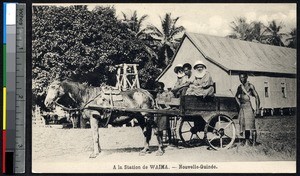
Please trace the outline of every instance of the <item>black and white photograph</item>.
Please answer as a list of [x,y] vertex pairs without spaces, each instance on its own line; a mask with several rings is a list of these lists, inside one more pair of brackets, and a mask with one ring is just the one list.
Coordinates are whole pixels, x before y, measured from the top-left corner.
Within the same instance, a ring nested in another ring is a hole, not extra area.
[[296,21],[297,3],[124,3],[50,4],[33,3],[32,8],[32,173],[296,173],[296,168],[297,54]]

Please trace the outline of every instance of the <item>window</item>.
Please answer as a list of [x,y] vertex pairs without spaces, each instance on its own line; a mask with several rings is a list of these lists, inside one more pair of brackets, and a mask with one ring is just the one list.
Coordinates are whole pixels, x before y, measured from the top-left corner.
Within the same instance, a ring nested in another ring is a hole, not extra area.
[[281,89],[282,97],[285,98],[286,98],[286,83],[281,83]]
[[269,97],[269,83],[268,82],[264,82],[264,93],[265,97]]

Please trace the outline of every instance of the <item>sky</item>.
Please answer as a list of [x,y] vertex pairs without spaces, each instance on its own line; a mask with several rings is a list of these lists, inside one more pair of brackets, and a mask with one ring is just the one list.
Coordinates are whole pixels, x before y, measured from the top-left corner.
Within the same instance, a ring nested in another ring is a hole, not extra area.
[[[290,32],[292,28],[296,28],[296,3],[261,3],[257,4],[251,3],[188,3],[136,3],[116,3],[112,4],[102,3],[97,4],[88,4],[88,9],[93,9],[96,5],[109,6],[114,6],[116,10],[116,13],[119,19],[123,18],[122,12],[129,16],[136,10],[139,18],[146,13],[149,17],[144,21],[144,26],[152,24],[158,27],[161,27],[160,17],[162,17],[167,13],[171,13],[171,18],[180,17],[177,23],[178,27],[180,25],[184,26],[187,32],[192,32],[212,35],[221,36],[225,36],[231,33],[230,23],[238,17],[246,17],[248,22],[255,21],[260,21],[267,25],[270,20],[275,20],[279,23],[283,22],[284,26],[281,32]],[[58,5],[56,4],[46,4],[49,5]]]
[[[220,36],[226,36],[231,32],[230,23],[237,17],[246,17],[249,22],[258,20],[267,25],[269,21],[274,20],[281,22],[285,25],[281,32],[289,32],[291,28],[296,27],[296,4],[289,3],[271,4],[272,3],[264,4],[248,4],[244,3],[238,4],[232,4],[226,3],[220,4],[198,3],[183,3],[179,4],[174,3],[168,4],[124,4],[114,4],[118,18],[123,18],[122,12],[128,15],[132,14],[132,12],[136,10],[139,17],[145,14],[149,16],[145,21],[144,25],[153,24],[156,26],[160,26],[160,17],[163,17],[167,13],[171,13],[172,18],[180,17],[177,24],[185,27],[186,31]],[[92,4],[89,8],[93,8]]]

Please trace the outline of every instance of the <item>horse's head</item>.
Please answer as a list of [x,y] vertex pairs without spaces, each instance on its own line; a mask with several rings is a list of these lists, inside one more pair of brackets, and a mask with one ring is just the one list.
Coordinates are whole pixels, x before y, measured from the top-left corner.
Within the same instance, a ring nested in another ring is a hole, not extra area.
[[61,82],[57,81],[53,81],[55,82],[52,82],[49,86],[47,90],[47,93],[44,103],[46,106],[47,107],[49,107],[55,102],[62,97],[65,93],[65,92],[61,85]]

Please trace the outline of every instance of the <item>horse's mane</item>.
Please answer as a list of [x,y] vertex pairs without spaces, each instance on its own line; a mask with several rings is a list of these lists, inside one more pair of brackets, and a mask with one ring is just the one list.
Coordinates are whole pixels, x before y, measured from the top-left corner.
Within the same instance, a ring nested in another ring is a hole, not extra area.
[[63,81],[62,81],[60,85],[61,85],[66,92],[68,92],[73,93],[71,94],[76,97],[73,97],[78,101],[79,101],[81,97],[85,94],[85,92],[88,87],[89,86],[80,83],[67,80]]
[[80,83],[67,80],[64,81],[63,82],[62,80],[61,85],[64,89],[65,90],[73,92],[79,92],[86,89],[88,87],[83,84],[80,84]]

